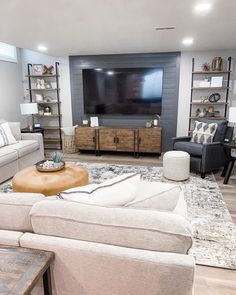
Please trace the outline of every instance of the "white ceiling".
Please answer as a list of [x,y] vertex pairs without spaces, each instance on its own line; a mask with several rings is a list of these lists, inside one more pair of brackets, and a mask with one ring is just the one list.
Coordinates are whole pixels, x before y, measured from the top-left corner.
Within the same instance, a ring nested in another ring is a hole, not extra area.
[[[42,44],[48,47],[47,54],[58,56],[88,54],[131,53],[190,50],[236,49],[236,0],[42,0],[38,1],[28,0],[0,0],[0,41],[12,44],[18,47],[36,50],[38,45]],[[206,15],[196,15],[193,10],[195,3],[212,2],[212,11]],[[188,47],[182,46],[182,39],[189,36],[194,38],[194,44]],[[157,32],[154,28],[163,26],[176,26],[174,31]]]

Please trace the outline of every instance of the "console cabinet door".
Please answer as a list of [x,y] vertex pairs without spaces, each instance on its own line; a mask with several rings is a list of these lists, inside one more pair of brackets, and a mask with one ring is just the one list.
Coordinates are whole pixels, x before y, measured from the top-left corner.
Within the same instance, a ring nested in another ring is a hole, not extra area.
[[99,150],[102,151],[116,151],[116,129],[113,129],[105,128],[103,129],[99,129]]
[[88,127],[79,127],[81,128],[76,128],[75,135],[76,146],[77,146],[79,150],[96,150],[96,131],[94,128]]
[[145,128],[147,129],[139,129],[138,134],[138,150],[139,152],[156,153],[161,153],[161,129],[159,128],[149,128],[151,129]]
[[134,134],[134,130],[130,129],[117,129],[116,133],[117,141],[117,151],[121,151],[134,152],[134,136],[135,138]]

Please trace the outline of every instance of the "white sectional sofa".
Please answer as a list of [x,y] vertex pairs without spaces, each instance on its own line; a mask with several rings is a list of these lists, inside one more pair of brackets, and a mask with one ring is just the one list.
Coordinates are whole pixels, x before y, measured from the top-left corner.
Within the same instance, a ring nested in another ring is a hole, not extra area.
[[[189,295],[193,293],[194,270],[195,266],[193,258],[187,254],[192,244],[191,229],[189,222],[185,219],[186,211],[186,206],[183,195],[179,194],[169,200],[165,208],[163,195],[160,199],[161,210],[125,207],[109,207],[84,204],[53,197],[45,198],[41,194],[14,193],[10,194],[0,194],[0,244],[53,251],[55,255],[55,260],[52,265],[51,270],[53,291],[53,295]],[[42,289],[39,284],[32,294],[42,294]],[[144,191],[149,189],[150,183],[144,181],[142,187]],[[152,189],[156,186],[158,190],[160,184],[152,182]]]
[[26,167],[34,164],[39,161],[44,159],[44,150],[42,134],[36,133],[21,133],[20,128],[20,122],[8,122],[12,133],[17,141],[17,143],[2,147],[0,147],[0,183],[12,177],[20,170]]

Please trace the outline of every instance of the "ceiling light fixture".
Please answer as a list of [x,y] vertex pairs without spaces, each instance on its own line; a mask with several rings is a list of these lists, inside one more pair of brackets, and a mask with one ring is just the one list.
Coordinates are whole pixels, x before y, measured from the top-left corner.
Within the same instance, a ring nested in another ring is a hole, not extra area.
[[185,38],[184,38],[182,42],[184,45],[189,46],[193,44],[193,38],[189,37]]
[[175,26],[171,26],[167,27],[155,27],[155,30],[159,31],[170,30],[174,30],[175,28]]
[[114,71],[107,71],[107,75],[111,75],[109,76],[114,75]]
[[38,45],[38,47],[37,47],[39,51],[45,52],[46,50],[47,52],[47,47],[43,45]]
[[98,71],[102,71],[102,68],[97,68],[94,70]]
[[207,2],[205,2],[197,4],[194,8],[195,12],[200,13],[204,13],[210,11],[211,7],[212,7],[211,3]]

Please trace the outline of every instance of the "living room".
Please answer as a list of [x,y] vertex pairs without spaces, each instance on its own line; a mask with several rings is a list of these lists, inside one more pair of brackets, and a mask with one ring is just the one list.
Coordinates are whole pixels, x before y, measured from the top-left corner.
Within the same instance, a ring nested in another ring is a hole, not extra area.
[[0,81],[1,97],[0,120],[0,294],[78,294],[170,295],[211,294],[230,295],[236,293],[236,202],[235,198],[236,180],[234,164],[236,157],[235,131],[236,125],[236,42],[234,36],[236,1],[201,0],[75,1],[39,2],[10,0],[1,4],[0,53]]

